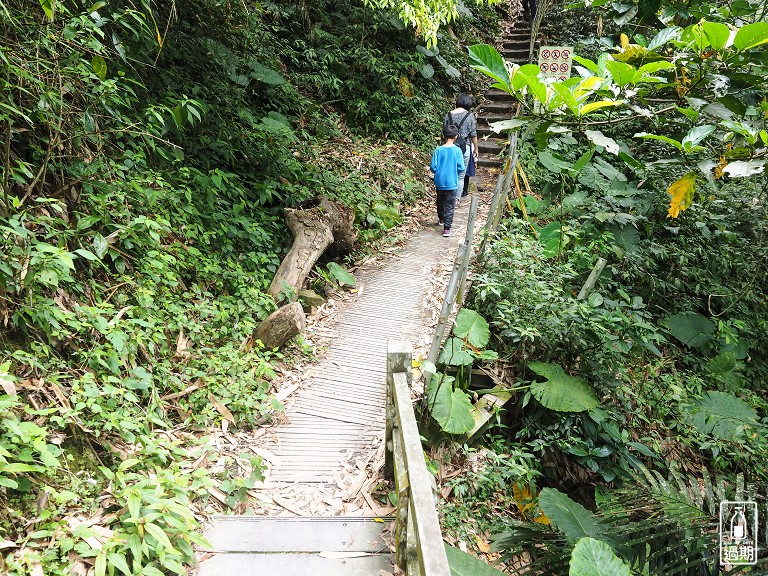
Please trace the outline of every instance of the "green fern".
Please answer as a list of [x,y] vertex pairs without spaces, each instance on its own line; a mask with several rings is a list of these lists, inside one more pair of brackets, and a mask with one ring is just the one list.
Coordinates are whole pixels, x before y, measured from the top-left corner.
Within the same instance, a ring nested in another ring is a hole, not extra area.
[[[744,483],[742,474],[733,479],[720,478],[714,483],[705,469],[700,476],[688,476],[673,468],[666,477],[658,472],[641,467],[635,474],[635,483],[616,490],[609,494],[595,514],[578,505],[568,506],[569,513],[580,515],[579,524],[596,527],[593,537],[610,545],[616,554],[630,565],[634,574],[647,574],[657,576],[707,576],[719,573],[718,537],[719,503],[724,500],[753,500],[757,497],[755,487]],[[508,529],[494,538],[493,550],[502,552],[502,558],[515,567],[510,573],[517,575],[557,576],[568,573],[568,567],[575,541],[554,527],[516,521],[508,524]],[[768,574],[768,557],[759,558],[758,566],[735,566],[728,574]],[[560,495],[559,500],[567,499],[566,495]]]

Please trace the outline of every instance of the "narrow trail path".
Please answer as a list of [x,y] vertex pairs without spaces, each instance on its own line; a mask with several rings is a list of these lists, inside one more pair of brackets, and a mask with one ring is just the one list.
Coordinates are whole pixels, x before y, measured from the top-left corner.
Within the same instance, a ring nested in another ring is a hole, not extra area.
[[[305,337],[320,352],[315,360],[287,374],[284,382],[273,382],[278,394],[288,395],[279,422],[253,432],[225,435],[221,442],[236,442],[238,451],[261,455],[268,467],[265,480],[249,491],[249,504],[240,511],[245,515],[213,518],[205,532],[213,548],[200,557],[198,576],[228,576],[243,570],[247,573],[356,575],[388,573],[392,568],[390,523],[380,521],[395,510],[377,499],[376,488],[383,487],[386,363],[387,341],[393,339],[410,341],[416,358],[427,355],[459,243],[464,240],[470,199],[465,197],[456,211],[453,237],[443,238],[437,223],[433,197],[415,208],[403,229],[411,231],[402,245],[367,260],[355,270],[357,290],[320,309],[311,320]],[[476,231],[483,225],[498,170],[485,167],[474,180],[473,188],[479,197]]]

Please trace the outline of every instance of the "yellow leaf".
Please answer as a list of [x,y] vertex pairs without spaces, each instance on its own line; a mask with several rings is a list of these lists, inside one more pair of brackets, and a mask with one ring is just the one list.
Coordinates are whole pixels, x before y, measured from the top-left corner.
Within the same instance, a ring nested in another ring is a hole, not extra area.
[[542,512],[540,512],[542,513],[534,518],[534,522],[545,525],[550,525],[550,521],[548,517]]
[[401,92],[406,98],[410,98],[414,97],[415,93],[413,86],[409,79],[405,76],[401,76],[398,81],[398,85]]
[[717,165],[714,170],[714,178],[717,179],[721,178],[724,172],[725,165],[727,167],[728,162],[724,156],[720,156]]
[[487,542],[478,537],[476,537],[477,547],[480,551],[487,554],[490,550],[490,544]]
[[667,217],[677,218],[680,211],[687,209],[692,202],[695,189],[696,172],[689,172],[675,182],[668,188],[667,193],[671,195],[670,206]]
[[620,36],[620,42],[623,49],[626,49],[629,45],[629,40],[627,35],[623,33]]

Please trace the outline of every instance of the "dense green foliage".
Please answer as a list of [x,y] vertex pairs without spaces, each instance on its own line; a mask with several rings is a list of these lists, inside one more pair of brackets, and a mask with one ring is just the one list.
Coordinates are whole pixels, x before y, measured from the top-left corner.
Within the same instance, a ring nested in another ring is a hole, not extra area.
[[[767,350],[768,220],[765,207],[768,196],[768,29],[764,3],[740,2],[724,5],[703,1],[628,4],[596,2],[584,13],[575,3],[563,17],[547,14],[549,44],[575,44],[575,77],[545,84],[536,65],[509,66],[491,46],[470,47],[470,62],[521,102],[521,115],[495,126],[520,132],[520,164],[533,188],[512,187],[513,213],[506,219],[474,281],[469,304],[491,323],[491,346],[516,370],[511,389],[526,390],[509,409],[507,444],[493,450],[538,457],[538,463],[516,481],[528,488],[528,495],[501,493],[528,521],[514,523],[496,545],[513,559],[526,552],[536,560],[519,572],[562,574],[587,545],[578,538],[593,538],[607,545],[637,573],[708,574],[717,562],[716,534],[711,523],[717,507],[673,507],[663,478],[670,476],[696,501],[712,472],[721,476],[720,500],[732,495],[738,476],[757,483],[768,481]],[[536,490],[554,485],[605,516],[606,527],[575,535],[556,522],[557,507]],[[614,35],[597,38],[587,25],[598,15]],[[599,400],[598,406],[572,404],[585,385]],[[540,506],[548,522],[530,522],[537,515],[525,511]],[[559,381],[556,397],[535,393]],[[456,501],[473,500],[454,488]],[[662,476],[637,474],[647,467]]]
[[[0,321],[2,325],[0,368],[0,572],[68,574],[94,567],[97,575],[183,573],[201,536],[190,506],[203,506],[213,481],[205,465],[213,455],[205,433],[212,426],[245,428],[267,421],[282,406],[268,394],[279,354],[252,340],[253,328],[276,307],[265,291],[290,240],[283,224],[283,208],[321,194],[352,206],[364,251],[402,220],[405,208],[424,196],[423,167],[448,99],[469,82],[465,52],[442,31],[431,51],[392,14],[349,2],[293,3],[102,1],[0,1],[3,37],[0,124],[3,193],[0,202]],[[226,458],[218,487],[233,508],[261,476],[260,458]],[[480,6],[456,23],[476,40],[493,29],[497,14]]]

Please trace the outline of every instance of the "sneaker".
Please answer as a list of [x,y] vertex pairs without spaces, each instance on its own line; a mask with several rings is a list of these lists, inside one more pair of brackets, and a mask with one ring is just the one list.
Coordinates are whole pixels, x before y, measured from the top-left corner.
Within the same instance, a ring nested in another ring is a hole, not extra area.
[[444,222],[443,220],[439,220],[438,223],[439,226],[444,226]]
[[452,236],[452,232],[450,228],[444,228],[443,231],[443,237],[448,237]]

